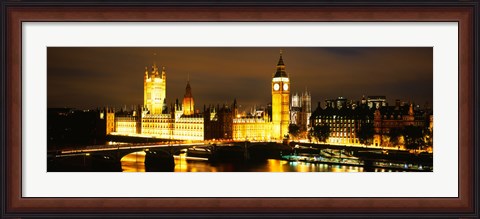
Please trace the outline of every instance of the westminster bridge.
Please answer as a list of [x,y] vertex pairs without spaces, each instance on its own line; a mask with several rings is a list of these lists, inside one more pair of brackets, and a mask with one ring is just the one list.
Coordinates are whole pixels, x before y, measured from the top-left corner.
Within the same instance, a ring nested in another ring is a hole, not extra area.
[[170,171],[175,165],[173,156],[189,151],[187,156],[202,157],[212,160],[243,160],[271,158],[280,159],[285,158],[281,155],[294,154],[302,154],[305,156],[315,156],[315,154],[337,154],[344,159],[350,157],[367,162],[383,161],[425,163],[425,160],[429,161],[432,157],[426,159],[418,156],[413,156],[406,150],[399,148],[392,148],[358,145],[342,145],[320,144],[300,142],[290,142],[288,145],[274,142],[254,142],[210,141],[189,142],[179,141],[167,141],[156,143],[126,143],[110,145],[102,145],[84,146],[75,148],[49,151],[48,155],[49,163],[47,166],[49,171],[121,171],[121,159],[126,155],[136,152],[145,152],[145,163],[146,167],[161,167],[161,169],[151,169],[151,171]]

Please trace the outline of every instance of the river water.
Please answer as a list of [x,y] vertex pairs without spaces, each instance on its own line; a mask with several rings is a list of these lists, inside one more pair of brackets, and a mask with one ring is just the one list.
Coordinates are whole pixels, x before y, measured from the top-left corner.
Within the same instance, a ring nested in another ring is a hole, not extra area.
[[[335,165],[301,162],[292,162],[274,159],[269,159],[265,161],[245,164],[246,163],[212,163],[205,159],[185,157],[185,153],[175,157],[175,172],[364,172],[364,168],[357,166]],[[123,172],[145,172],[145,167],[144,163],[145,157],[145,152],[135,152],[123,157],[121,161]],[[379,172],[390,172],[393,170],[378,168],[376,168],[372,171]]]

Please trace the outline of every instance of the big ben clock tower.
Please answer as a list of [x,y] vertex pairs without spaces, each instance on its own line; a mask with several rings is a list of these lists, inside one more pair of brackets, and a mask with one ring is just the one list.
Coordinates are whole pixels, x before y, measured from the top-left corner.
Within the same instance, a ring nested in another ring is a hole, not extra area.
[[288,133],[288,129],[290,116],[289,104],[290,94],[290,82],[287,74],[285,70],[285,65],[283,61],[282,55],[282,51],[280,51],[280,57],[278,63],[276,67],[276,71],[272,79],[272,126],[273,124],[272,137],[275,139],[282,139]]

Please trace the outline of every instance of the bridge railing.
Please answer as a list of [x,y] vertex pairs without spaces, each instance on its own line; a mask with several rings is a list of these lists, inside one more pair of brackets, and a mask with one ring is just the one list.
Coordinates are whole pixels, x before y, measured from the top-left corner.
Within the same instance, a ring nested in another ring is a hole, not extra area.
[[95,145],[85,146],[78,148],[69,148],[55,151],[58,154],[81,153],[95,151],[102,151],[118,149],[126,149],[145,148],[149,148],[162,146],[166,147],[175,146],[198,146],[206,144],[202,142],[194,142],[188,143],[184,141],[171,141],[167,142],[147,143],[118,144],[108,145]]

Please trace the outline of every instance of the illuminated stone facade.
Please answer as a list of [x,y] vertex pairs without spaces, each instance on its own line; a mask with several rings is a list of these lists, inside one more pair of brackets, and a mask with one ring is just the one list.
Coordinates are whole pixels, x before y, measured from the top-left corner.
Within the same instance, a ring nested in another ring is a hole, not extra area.
[[412,126],[426,128],[428,129],[433,128],[433,118],[431,118],[431,113],[428,109],[426,110],[414,110],[413,104],[408,104],[400,105],[398,100],[395,106],[387,106],[381,107],[375,110],[374,115],[374,128],[375,132],[373,145],[389,145],[390,143],[388,136],[391,130],[396,129],[402,129],[407,126]]
[[142,117],[142,129],[141,133],[144,135],[163,139],[171,139],[173,135],[174,125],[174,119],[173,119],[171,114],[159,114],[153,115],[147,114]]
[[115,132],[115,113],[114,109],[106,108],[104,112],[105,113],[104,115],[106,119],[106,133],[107,135],[113,132]]
[[[118,135],[132,135],[144,137],[151,137],[163,139],[190,140],[221,139],[271,141],[269,140],[282,140],[288,133],[288,127],[290,123],[290,80],[286,71],[281,52],[272,81],[271,95],[272,95],[271,113],[266,109],[256,111],[248,115],[240,115],[235,100],[232,107],[210,107],[201,114],[195,111],[192,88],[188,79],[184,97],[180,105],[178,100],[168,110],[166,106],[166,74],[165,67],[160,73],[155,63],[150,72],[146,68],[144,76],[144,103],[143,108],[135,110],[135,113],[120,115],[114,115],[109,119],[115,121],[115,130],[109,134]],[[302,110],[297,121],[305,130],[309,122],[308,118],[311,112],[310,94],[306,93],[302,97]]]
[[210,106],[204,109],[204,135],[205,139],[226,139],[230,140],[233,139],[233,122],[234,114],[236,109],[236,99],[231,107],[225,104],[221,108],[218,104],[216,107]]
[[398,99],[395,106],[389,106],[386,103],[386,98],[383,96],[382,100],[377,103],[368,102],[364,99],[360,102],[355,104],[342,97],[326,101],[326,107],[322,108],[319,103],[317,108],[312,114],[311,120],[312,126],[321,125],[327,125],[330,129],[330,134],[326,143],[343,144],[361,144],[356,132],[363,126],[369,124],[373,129],[373,138],[371,143],[376,146],[392,146],[388,138],[390,131],[394,129],[402,129],[407,126],[412,126],[433,128],[433,118],[429,109],[421,110],[414,110],[413,104],[401,104]]
[[311,120],[312,126],[321,125],[327,125],[330,129],[330,133],[326,143],[341,144],[360,144],[359,140],[356,135],[356,130],[366,123],[373,123],[373,112],[365,105],[363,105],[354,109],[352,107],[345,105],[346,101],[342,96],[338,101],[327,100],[325,109],[321,107],[319,102],[317,109],[312,114]]
[[290,80],[285,70],[285,65],[282,57],[282,53],[280,53],[280,57],[277,65],[275,74],[273,75],[272,82],[271,92],[272,96],[272,136],[273,139],[283,139],[286,134],[288,134],[288,127],[290,123],[290,103],[289,105],[290,97]]
[[194,103],[191,86],[188,80],[183,101],[181,106],[177,100],[175,106],[168,110],[166,106],[166,72],[164,66],[159,74],[156,64],[153,64],[151,73],[146,69],[144,77],[144,104],[143,108],[139,107],[135,110],[129,113],[124,113],[107,117],[114,122],[115,126],[114,131],[109,134],[118,135],[124,135],[164,139],[187,140],[204,140],[204,123],[203,116],[199,114],[195,114]]
[[243,116],[239,116],[233,119],[233,139],[239,141],[269,141],[273,139],[272,132],[273,125],[268,115],[265,111],[258,111],[253,115]]
[[180,119],[175,120],[174,125],[173,135],[173,139],[186,140],[196,140],[203,141],[204,139],[204,123],[203,116],[201,115],[184,115],[179,118]]
[[186,92],[184,96],[182,107],[183,107],[183,115],[188,116],[192,115],[195,113],[194,104],[194,100],[192,95],[191,88],[189,81],[188,79],[186,87]]
[[141,127],[141,123],[139,120],[138,116],[128,115],[117,115],[115,118],[115,133],[113,134],[126,135],[136,135],[140,133]]
[[157,67],[155,63],[152,67],[151,71],[149,74],[147,67],[145,68],[144,81],[144,107],[148,110],[150,114],[156,115],[157,114],[161,114],[166,108],[166,74],[165,67],[162,68],[162,72],[160,74]]
[[276,67],[276,72],[273,74],[271,88],[272,101],[271,108],[271,115],[269,115],[268,110],[257,110],[247,115],[242,115],[238,114],[238,110],[234,106],[233,133],[233,140],[242,141],[246,140],[253,141],[262,141],[281,140],[285,138],[288,133],[288,127],[290,123],[290,80],[285,70],[285,66],[281,51],[278,63]]
[[292,96],[292,102],[290,112],[291,116],[290,117],[290,123],[298,126],[300,131],[303,132],[309,130],[310,126],[311,108],[311,97],[310,92],[306,91],[300,95],[296,94]]

